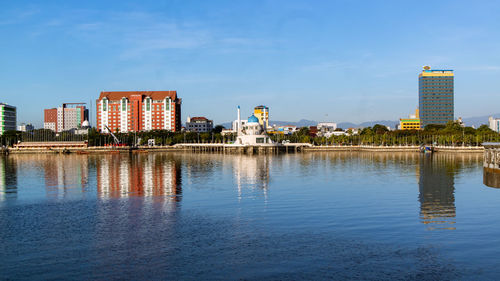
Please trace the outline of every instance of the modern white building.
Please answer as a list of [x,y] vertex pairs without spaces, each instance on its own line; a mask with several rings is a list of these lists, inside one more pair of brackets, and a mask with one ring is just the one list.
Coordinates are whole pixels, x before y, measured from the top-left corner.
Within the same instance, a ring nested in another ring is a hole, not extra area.
[[239,120],[234,120],[232,124],[232,131],[234,132],[238,132],[239,128],[238,122],[240,122],[242,127],[243,126],[246,125],[247,121],[248,120],[243,120],[237,121]]
[[494,131],[498,133],[500,133],[500,118],[493,118],[491,115],[489,118],[489,128]]
[[213,129],[213,121],[208,119],[204,117],[187,117],[186,128],[187,131],[194,132],[211,132]]
[[318,131],[317,135],[319,136],[323,136],[327,137],[331,136],[333,132],[337,129],[337,123],[331,122],[321,122],[316,125]]
[[17,116],[17,114],[16,107],[4,103],[0,103],[0,135],[2,135],[7,131],[12,130],[16,130]]

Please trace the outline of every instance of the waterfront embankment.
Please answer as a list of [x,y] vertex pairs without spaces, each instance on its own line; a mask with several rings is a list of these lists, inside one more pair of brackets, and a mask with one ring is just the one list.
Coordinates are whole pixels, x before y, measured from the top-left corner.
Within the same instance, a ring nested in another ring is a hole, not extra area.
[[[52,148],[48,147],[10,148],[6,151],[10,154],[61,154],[68,153],[91,154],[128,153],[170,152],[195,152],[216,153],[239,154],[266,154],[285,153],[308,152],[340,151],[363,152],[420,152],[420,146],[311,146],[313,145],[276,146],[271,148],[254,146],[236,146],[220,144],[197,144],[185,145],[161,146],[141,146],[133,148],[124,146],[122,147],[62,147]],[[434,146],[435,152],[473,153],[484,153],[484,146]]]

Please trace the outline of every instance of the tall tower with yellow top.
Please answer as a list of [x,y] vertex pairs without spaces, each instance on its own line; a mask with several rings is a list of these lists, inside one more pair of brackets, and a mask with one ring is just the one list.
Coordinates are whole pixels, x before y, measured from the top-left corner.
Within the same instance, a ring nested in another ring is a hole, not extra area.
[[454,75],[453,70],[432,70],[430,66],[424,66],[422,71],[419,75],[419,101],[420,119],[422,128],[430,124],[437,124],[444,125],[449,121],[454,121]]
[[260,125],[262,125],[264,128],[265,130],[269,125],[269,109],[268,107],[263,105],[259,105],[254,108],[254,116],[258,118]]

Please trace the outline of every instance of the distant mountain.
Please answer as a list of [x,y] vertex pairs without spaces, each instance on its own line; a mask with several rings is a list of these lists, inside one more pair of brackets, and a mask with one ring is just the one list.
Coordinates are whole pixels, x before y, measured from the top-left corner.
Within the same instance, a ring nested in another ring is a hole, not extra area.
[[357,128],[358,126],[359,125],[349,122],[340,122],[342,123],[337,123],[337,127],[340,128],[345,129],[343,130],[350,128]]
[[[353,128],[358,128],[371,127],[377,124],[388,126],[393,129],[399,124],[399,120],[394,121],[388,120],[380,120],[376,121],[368,121],[357,124],[349,122],[343,122],[337,123],[337,127],[342,129]],[[476,128],[484,124],[488,125],[488,119],[491,115],[496,118],[500,118],[500,113],[495,114],[475,117],[462,118],[466,126],[473,126]],[[283,126],[290,125],[300,127],[310,126],[314,126],[318,124],[318,121],[302,119],[297,122],[289,121],[270,121],[271,125]],[[221,125],[230,130],[232,123],[228,122],[221,124]]]
[[297,122],[287,121],[270,121],[270,125],[284,126],[288,125],[300,127],[313,126],[317,125],[318,122],[313,120],[310,120],[302,119]]
[[[370,126],[370,127],[376,124],[382,124],[380,125],[390,126],[391,128],[395,128],[395,125],[399,123],[399,121],[394,121],[383,120],[379,121],[372,121],[364,122],[360,124],[357,124],[349,122],[345,122],[337,123],[337,127],[344,129],[351,128],[361,128]],[[284,126],[288,125],[300,127],[312,126],[316,126],[318,123],[318,121],[312,120],[302,119],[296,122],[292,121],[271,121],[269,122],[271,125]],[[219,124],[223,126],[227,129],[231,129],[232,123],[230,122]]]
[[[269,123],[272,127],[272,125],[283,126],[289,125],[293,126],[302,127],[309,126],[313,126],[317,125],[318,122],[313,120],[309,120],[303,119],[297,122],[289,121],[274,121],[272,119]],[[226,123],[219,124],[223,126],[227,129],[231,129],[232,125],[232,123],[230,122],[226,122]]]
[[484,124],[487,125],[489,124],[488,118],[491,116],[492,116],[495,118],[500,118],[500,113],[496,113],[498,114],[487,115],[483,116],[475,117],[462,118],[466,126],[471,127],[469,126],[473,126],[476,128]]

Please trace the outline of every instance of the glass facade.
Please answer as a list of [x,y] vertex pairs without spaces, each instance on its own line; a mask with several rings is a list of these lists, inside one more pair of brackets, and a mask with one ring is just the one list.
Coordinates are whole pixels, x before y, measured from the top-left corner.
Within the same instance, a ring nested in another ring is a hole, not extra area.
[[449,121],[454,121],[454,76],[452,70],[430,70],[430,68],[424,70],[419,76],[419,103],[421,126],[424,127],[430,124],[437,124],[444,125]]
[[1,103],[0,104],[0,135],[1,135],[5,132],[11,130],[16,130],[17,128],[16,129],[17,118],[16,107]]

